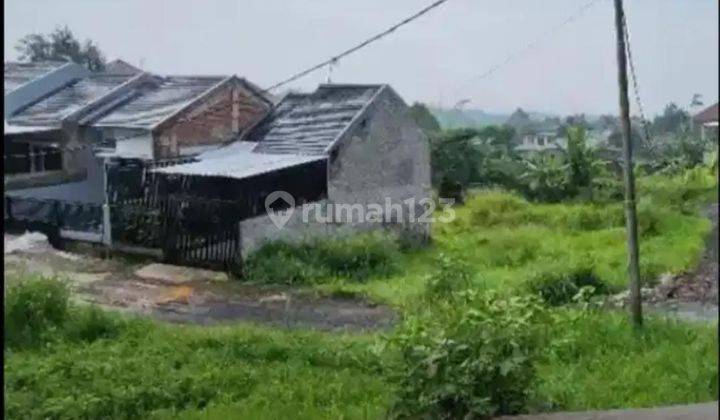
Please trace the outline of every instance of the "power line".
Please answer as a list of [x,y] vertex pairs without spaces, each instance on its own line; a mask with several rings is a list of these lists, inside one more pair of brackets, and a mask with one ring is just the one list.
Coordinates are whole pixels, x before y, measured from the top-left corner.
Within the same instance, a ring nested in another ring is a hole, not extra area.
[[467,83],[474,81],[482,80],[490,76],[503,67],[509,64],[522,55],[534,49],[546,38],[554,34],[561,29],[573,22],[579,18],[592,7],[602,0],[591,0],[578,9],[567,18],[554,27],[538,36],[535,40],[521,48],[511,53],[502,61],[492,66],[487,70],[479,75],[470,79]]
[[269,87],[263,92],[267,92],[289,83],[328,65],[334,65],[341,59],[390,34],[400,27],[409,23],[445,3],[448,0],[438,0],[407,18],[392,26],[388,29],[352,47],[329,59],[300,72]]
[[630,42],[630,38],[626,14],[623,14],[623,30],[626,43],[626,53],[628,60],[633,86],[634,98],[638,108],[645,137],[646,143],[649,147],[652,147],[650,131],[647,120],[646,121],[643,105],[641,99],[638,85],[637,74],[635,66]]

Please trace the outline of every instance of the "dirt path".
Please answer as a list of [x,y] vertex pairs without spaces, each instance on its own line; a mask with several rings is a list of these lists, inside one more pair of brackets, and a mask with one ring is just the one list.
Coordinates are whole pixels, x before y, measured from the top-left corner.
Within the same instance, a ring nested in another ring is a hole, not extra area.
[[718,203],[713,203],[705,212],[706,216],[712,221],[713,227],[706,243],[706,249],[695,271],[667,277],[661,279],[661,284],[654,289],[652,293],[648,293],[646,300],[650,311],[672,314],[685,319],[698,320],[718,320]]
[[712,402],[708,403],[647,409],[637,409],[583,412],[569,413],[561,413],[499,417],[496,420],[613,420],[714,420],[718,419],[718,402]]
[[150,316],[170,322],[200,324],[204,325],[237,321],[246,321],[290,327],[305,327],[326,330],[371,330],[391,328],[397,316],[387,307],[356,298],[320,296],[302,290],[285,287],[268,287],[247,285],[227,278],[225,274],[203,270],[128,260],[119,258],[105,259],[55,250],[39,237],[21,237],[5,234],[5,275],[26,272],[67,279],[78,300],[107,307]]

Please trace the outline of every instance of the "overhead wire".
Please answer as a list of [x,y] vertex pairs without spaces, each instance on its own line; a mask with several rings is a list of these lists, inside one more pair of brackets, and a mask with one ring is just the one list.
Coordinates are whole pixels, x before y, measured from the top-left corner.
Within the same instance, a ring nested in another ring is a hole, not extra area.
[[419,18],[434,9],[449,1],[447,0],[437,0],[419,11],[387,29],[338,54],[328,59],[299,72],[268,87],[264,92],[268,92],[277,88],[283,86],[322,68],[329,65],[336,65],[339,60],[389,35],[399,28]]
[[651,148],[654,147],[649,127],[649,124],[645,117],[644,109],[640,94],[638,78],[631,46],[629,30],[626,15],[623,13],[623,30],[626,43],[626,54],[630,70],[635,101],[638,108],[639,115],[643,129],[643,132],[647,146]]
[[[490,76],[503,67],[511,63],[521,56],[537,48],[544,39],[553,35],[559,30],[572,23],[585,14],[585,13],[602,0],[590,0],[575,11],[561,22],[541,34],[531,42],[523,47],[508,54],[503,61],[497,63],[489,67],[485,72],[473,77],[462,85],[482,80]],[[462,89],[459,87],[458,91]]]

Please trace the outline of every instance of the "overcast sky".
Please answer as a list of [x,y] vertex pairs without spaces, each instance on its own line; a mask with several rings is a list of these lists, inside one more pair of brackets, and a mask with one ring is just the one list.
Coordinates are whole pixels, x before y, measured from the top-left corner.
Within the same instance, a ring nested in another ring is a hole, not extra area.
[[[389,83],[409,102],[420,101],[451,106],[461,99],[472,99],[468,106],[494,112],[507,112],[517,107],[549,113],[617,113],[617,97],[612,0],[601,0],[576,20],[551,35],[490,76],[478,81],[477,77],[564,21],[588,0],[449,0],[446,4],[356,54],[341,61],[333,72],[332,82]],[[5,0],[5,60],[16,60],[15,43],[27,33],[51,31],[56,25],[68,25],[80,39],[93,38],[109,58],[121,58],[147,70],[165,74],[237,74],[265,87],[309,66],[326,59],[424,7],[431,0],[170,0],[162,1],[132,0]],[[702,93],[707,104],[718,100],[718,0],[625,0],[642,96],[649,114],[660,111],[671,100],[687,107],[693,93]],[[293,89],[310,90],[327,78],[327,70],[322,70],[290,85]]]

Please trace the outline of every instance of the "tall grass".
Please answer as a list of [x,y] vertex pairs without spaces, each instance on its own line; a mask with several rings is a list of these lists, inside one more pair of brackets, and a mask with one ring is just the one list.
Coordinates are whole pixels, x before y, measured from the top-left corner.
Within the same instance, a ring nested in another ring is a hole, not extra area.
[[[332,334],[254,326],[200,327],[169,325],[130,318],[68,303],[68,290],[57,280],[32,277],[5,283],[5,415],[9,418],[383,418],[406,386],[394,373],[414,372],[401,353],[378,334]],[[464,343],[483,343],[482,328],[464,330],[465,317],[473,314],[459,312],[458,299],[466,290],[480,295],[492,288],[497,301],[512,302],[515,296],[533,292],[552,304],[564,304],[585,285],[612,292],[624,287],[626,274],[625,238],[621,204],[532,204],[512,194],[496,191],[477,192],[465,206],[456,208],[457,221],[435,226],[433,247],[401,253],[396,242],[383,237],[363,236],[298,244],[270,243],[248,261],[248,278],[255,281],[333,287],[366,294],[393,304],[410,323],[416,313],[428,312],[438,333],[444,330],[443,316],[457,313],[456,334],[464,341],[451,344],[458,353],[494,354],[495,348],[463,348]],[[524,405],[534,410],[574,410],[663,405],[714,400],[718,395],[716,362],[718,353],[716,326],[687,324],[650,318],[640,334],[631,329],[624,314],[575,310],[560,306],[548,309],[550,320],[539,326],[547,331],[549,340],[537,349],[531,384],[521,388]],[[710,223],[697,213],[714,196],[703,172],[672,179],[657,177],[640,179],[641,264],[643,279],[649,283],[661,273],[691,268],[701,253]],[[507,348],[500,346],[503,358],[486,359],[482,366],[494,374],[512,367],[504,363]],[[444,348],[418,326],[419,343]],[[449,367],[475,383],[472,371],[450,362]],[[424,389],[450,396],[452,388],[435,388],[430,377]],[[503,320],[522,324],[522,315]],[[501,335],[507,330],[502,325],[492,330]],[[472,395],[484,401],[484,391]]]
[[538,410],[582,410],[643,407],[704,402],[718,399],[718,370],[717,366],[718,348],[717,324],[689,324],[677,321],[648,317],[641,332],[633,330],[624,313],[585,313],[568,311],[560,313],[561,321],[545,354],[545,360],[538,365]]
[[312,284],[321,283],[330,278],[340,277],[358,281],[364,280],[371,276],[386,276],[396,271],[400,253],[400,247],[397,238],[384,234],[375,232],[350,236],[327,238],[314,238],[303,242],[295,243],[280,241],[270,242],[264,245],[247,259],[244,276],[249,280],[264,283],[299,284]]

